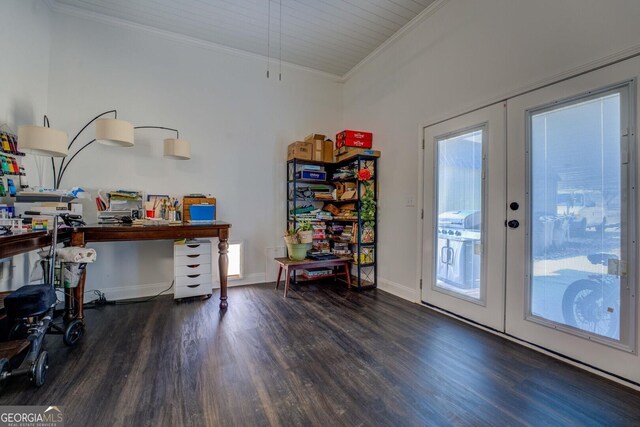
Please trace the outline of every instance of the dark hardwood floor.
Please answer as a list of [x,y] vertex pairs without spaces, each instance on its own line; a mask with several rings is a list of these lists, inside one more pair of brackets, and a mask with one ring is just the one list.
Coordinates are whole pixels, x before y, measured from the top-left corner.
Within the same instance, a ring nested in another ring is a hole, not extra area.
[[32,388],[25,377],[11,380],[0,397],[0,405],[64,405],[67,426],[154,426],[367,425],[640,425],[640,394],[500,338],[380,291],[357,293],[329,287],[294,287],[287,301],[268,284],[229,289],[229,310],[220,316],[216,294],[211,300],[176,303],[168,296],[146,303],[87,311],[88,334],[77,349],[65,349],[59,336],[49,336],[50,368],[46,384],[40,389]]

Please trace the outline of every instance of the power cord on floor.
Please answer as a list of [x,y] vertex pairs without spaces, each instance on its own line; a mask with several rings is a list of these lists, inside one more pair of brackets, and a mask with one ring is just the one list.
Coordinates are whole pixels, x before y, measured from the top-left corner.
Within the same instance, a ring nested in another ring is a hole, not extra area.
[[84,308],[96,308],[101,306],[110,305],[126,305],[144,303],[151,301],[156,298],[160,296],[166,292],[172,289],[174,285],[174,281],[172,281],[171,285],[167,288],[157,294],[143,300],[127,301],[108,301],[104,293],[98,290],[89,291],[87,292],[92,292],[98,297],[91,301],[84,304]]

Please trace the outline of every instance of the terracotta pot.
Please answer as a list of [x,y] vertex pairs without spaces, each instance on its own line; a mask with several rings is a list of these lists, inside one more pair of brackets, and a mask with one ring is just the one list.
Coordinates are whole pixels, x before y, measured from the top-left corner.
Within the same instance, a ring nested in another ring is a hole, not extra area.
[[306,231],[298,231],[298,237],[301,244],[313,243],[313,232],[312,230],[308,230]]

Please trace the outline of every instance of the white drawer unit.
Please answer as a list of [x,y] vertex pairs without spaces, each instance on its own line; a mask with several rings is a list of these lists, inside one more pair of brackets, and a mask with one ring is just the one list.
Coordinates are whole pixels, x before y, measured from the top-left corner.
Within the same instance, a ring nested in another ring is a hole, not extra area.
[[212,274],[193,274],[195,275],[181,276],[175,278],[175,287],[182,287],[190,285],[206,283],[212,283]]
[[195,241],[197,242],[182,244],[178,244],[174,245],[174,255],[194,255],[211,254],[211,241]]
[[211,266],[210,262],[206,263],[197,263],[188,265],[180,266],[174,266],[174,277],[178,277],[199,274],[211,274]]
[[210,296],[212,292],[212,267],[211,242],[207,240],[191,240],[184,244],[174,244],[174,299],[179,299],[200,296]]
[[198,264],[211,264],[211,253],[205,253],[203,254],[177,255],[174,256],[174,260],[175,266],[186,266]]

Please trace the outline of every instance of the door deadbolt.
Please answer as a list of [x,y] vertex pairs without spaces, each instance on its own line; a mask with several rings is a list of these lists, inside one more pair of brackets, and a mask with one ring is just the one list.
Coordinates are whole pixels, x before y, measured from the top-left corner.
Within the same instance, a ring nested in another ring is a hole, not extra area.
[[509,204],[511,210],[515,211],[519,209],[519,204],[516,202],[511,202],[510,205]]

